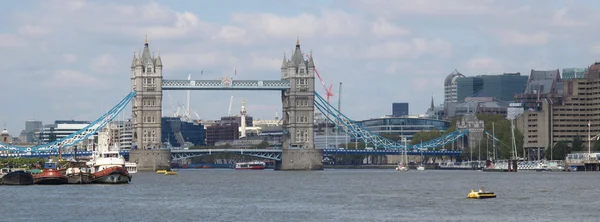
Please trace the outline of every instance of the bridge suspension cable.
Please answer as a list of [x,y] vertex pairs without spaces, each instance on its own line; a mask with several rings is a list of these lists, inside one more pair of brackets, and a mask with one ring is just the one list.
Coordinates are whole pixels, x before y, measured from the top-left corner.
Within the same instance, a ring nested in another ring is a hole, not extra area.
[[[351,136],[368,144],[371,144],[378,148],[391,149],[405,149],[404,144],[388,139],[366,129],[349,118],[328,103],[325,99],[315,92],[315,97],[314,106],[322,113],[330,115],[325,115],[329,121],[333,122],[337,126],[342,129]],[[468,132],[468,130],[461,131],[457,130],[429,141],[423,142],[420,144],[413,145],[411,149],[429,149],[445,145],[465,136]],[[405,147],[410,149],[411,147]]]
[[80,130],[61,139],[53,142],[41,145],[31,148],[23,147],[0,143],[0,150],[11,150],[19,152],[27,152],[50,151],[50,152],[58,150],[59,147],[65,148],[79,143],[91,136],[95,134],[104,127],[110,122],[122,111],[126,108],[128,103],[135,97],[136,93],[135,91],[130,93],[114,107],[106,113],[85,127]]

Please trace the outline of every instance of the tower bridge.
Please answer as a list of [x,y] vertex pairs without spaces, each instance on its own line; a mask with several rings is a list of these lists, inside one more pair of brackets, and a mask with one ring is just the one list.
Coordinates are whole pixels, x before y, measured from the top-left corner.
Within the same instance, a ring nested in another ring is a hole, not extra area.
[[[299,41],[296,42],[295,50],[289,59],[284,54],[280,74],[280,80],[233,80],[228,77],[216,80],[163,80],[163,65],[160,53],[155,57],[150,52],[148,41],[146,40],[143,51],[133,55],[130,69],[131,93],[127,96],[112,109],[85,128],[69,136],[54,142],[30,148],[20,147],[7,144],[0,144],[0,150],[11,150],[18,153],[31,153],[56,152],[61,147],[69,147],[96,133],[122,111],[128,103],[132,102],[132,118],[134,149],[129,152],[130,160],[137,162],[139,170],[153,170],[157,168],[168,167],[168,162],[173,159],[171,151],[162,149],[161,132],[162,102],[163,90],[253,90],[274,91],[281,94],[282,105],[283,147],[281,151],[269,151],[268,155],[277,155],[278,162],[275,168],[283,170],[323,170],[322,159],[323,151],[314,147],[314,113],[315,107],[338,127],[354,138],[379,149],[386,150],[376,154],[390,154],[405,150],[412,152],[426,150],[445,145],[462,138],[467,134],[468,130],[456,131],[438,138],[417,145],[409,146],[380,136],[364,128],[343,114],[315,92],[315,64],[311,53],[306,58],[302,52]],[[361,152],[326,150],[327,153],[359,154]],[[459,155],[460,151],[451,153],[436,153],[431,155]],[[188,151],[188,155],[203,155],[205,154]]]

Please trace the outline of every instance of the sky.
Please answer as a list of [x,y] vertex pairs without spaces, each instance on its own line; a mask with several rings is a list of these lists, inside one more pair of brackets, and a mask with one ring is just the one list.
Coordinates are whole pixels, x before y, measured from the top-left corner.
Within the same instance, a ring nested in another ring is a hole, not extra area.
[[[149,40],[150,50],[162,56],[164,79],[186,79],[189,73],[193,79],[216,79],[237,74],[236,79],[263,80],[279,79],[283,53],[290,55],[298,37],[304,53],[312,51],[316,66],[326,85],[333,85],[334,95],[332,102],[337,103],[339,83],[343,81],[342,110],[350,119],[361,120],[391,114],[391,102],[409,102],[411,114],[425,113],[433,97],[436,104],[443,103],[443,79],[455,69],[467,76],[516,72],[529,75],[531,69],[546,70],[588,66],[600,58],[600,34],[595,24],[600,24],[599,1],[548,0],[514,1],[490,0],[427,0],[413,1],[365,0],[313,0],[293,1],[277,0],[215,1],[189,0],[127,1],[42,0],[38,1],[7,1],[0,10],[0,88],[3,92],[0,121],[12,135],[17,135],[24,127],[26,120],[40,120],[47,124],[57,120],[94,120],[118,103],[130,90],[130,66],[133,53],[142,50],[146,34]],[[237,114],[244,98],[248,114],[259,119],[272,119],[281,106],[280,94],[276,92],[208,91],[192,91],[191,110],[203,119],[217,119],[228,114],[230,99],[233,95],[232,113]],[[186,104],[185,91],[165,91],[163,95],[163,116],[172,116],[178,104]],[[314,88],[322,95],[326,93],[318,81]],[[131,117],[130,109],[118,118]]]

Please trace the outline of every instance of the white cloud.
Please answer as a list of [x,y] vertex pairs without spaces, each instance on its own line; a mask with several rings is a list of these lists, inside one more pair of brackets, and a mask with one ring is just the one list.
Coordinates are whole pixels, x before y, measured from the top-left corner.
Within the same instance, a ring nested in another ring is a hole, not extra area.
[[410,30],[395,25],[383,18],[380,18],[372,24],[372,30],[373,34],[377,37],[390,37],[406,35],[410,33]]
[[26,41],[20,38],[15,35],[7,34],[0,34],[0,48],[16,48],[21,47],[26,45],[27,43]]
[[471,73],[476,75],[483,74],[494,74],[501,73],[505,72],[503,64],[503,61],[498,60],[490,57],[476,57],[470,59],[465,63],[465,67],[466,67],[465,73]]
[[452,47],[450,43],[438,38],[431,40],[420,38],[414,38],[407,42],[397,41],[389,41],[372,45],[367,47],[365,54],[366,57],[372,59],[388,59],[411,58],[416,59],[424,55],[431,55],[441,57],[449,56],[452,52]]
[[98,56],[91,61],[90,65],[90,69],[95,72],[98,73],[110,75],[116,75],[115,70],[121,70],[116,67],[118,63],[117,62],[115,58],[110,54],[105,53]]
[[73,89],[90,88],[97,89],[101,89],[106,86],[106,82],[94,77],[75,70],[58,70],[52,75],[51,79],[44,84],[47,88],[56,89],[60,89],[64,90],[69,88]]
[[400,1],[376,0],[371,0],[367,1],[354,1],[354,5],[358,8],[368,10],[377,14],[393,17],[418,14],[420,15],[437,16],[454,16],[477,15],[485,15],[490,9],[490,4],[494,1],[486,0],[457,0],[453,1],[439,0]]
[[44,27],[38,26],[27,25],[23,26],[18,29],[18,33],[22,35],[29,36],[36,36],[48,34],[50,31],[50,30]]
[[544,31],[535,32],[530,34],[521,32],[514,30],[509,30],[507,31],[503,31],[499,32],[499,36],[502,42],[506,44],[515,45],[542,45],[546,44],[550,41],[551,37],[549,33]]

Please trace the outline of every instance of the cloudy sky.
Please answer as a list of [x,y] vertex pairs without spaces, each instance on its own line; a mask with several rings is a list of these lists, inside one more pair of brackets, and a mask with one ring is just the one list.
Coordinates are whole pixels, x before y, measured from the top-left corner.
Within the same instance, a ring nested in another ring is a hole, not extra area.
[[[600,57],[600,42],[595,24],[600,24],[599,1],[578,1],[426,0],[412,1],[390,0],[319,0],[285,1],[276,0],[216,1],[186,0],[170,1],[122,1],[34,0],[3,2],[0,8],[0,86],[3,92],[0,120],[14,134],[23,129],[25,120],[36,119],[49,123],[56,119],[93,120],[109,109],[129,92],[131,59],[134,52],[143,48],[144,38],[148,33],[152,52],[160,50],[164,65],[164,79],[185,79],[189,73],[196,79],[214,79],[232,75],[237,68],[237,79],[280,79],[279,69],[284,52],[290,54],[298,35],[304,52],[312,50],[315,62],[327,85],[333,84],[336,96],[339,82],[343,82],[342,110],[350,117],[358,120],[390,114],[392,102],[409,102],[411,114],[425,112],[433,95],[436,105],[443,100],[443,79],[455,69],[468,76],[486,73],[520,72],[527,75],[531,69],[551,69],[588,66]],[[245,99],[249,114],[262,119],[273,118],[281,103],[277,92],[250,92],[194,91],[191,109],[204,119],[215,119],[227,114],[230,96],[234,96],[232,112],[238,113],[241,100]],[[185,103],[185,92],[164,92],[164,116],[171,116],[177,103]],[[317,92],[324,94],[323,86],[316,85]]]

